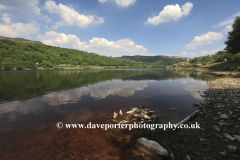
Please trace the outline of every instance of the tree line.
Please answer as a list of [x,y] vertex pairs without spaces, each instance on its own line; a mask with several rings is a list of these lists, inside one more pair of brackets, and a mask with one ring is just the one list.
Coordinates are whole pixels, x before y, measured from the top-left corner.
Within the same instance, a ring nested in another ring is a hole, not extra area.
[[125,66],[128,68],[143,68],[150,67],[144,62],[137,62],[104,56],[98,55],[94,53],[90,53],[83,51],[52,46],[35,43],[26,43],[16,42],[6,39],[2,39],[0,42],[0,70],[8,71],[11,70],[23,70],[28,69],[37,70],[37,67],[52,68],[61,64],[67,64],[73,66],[78,66],[76,65],[85,66],[115,66],[116,69],[120,66]]

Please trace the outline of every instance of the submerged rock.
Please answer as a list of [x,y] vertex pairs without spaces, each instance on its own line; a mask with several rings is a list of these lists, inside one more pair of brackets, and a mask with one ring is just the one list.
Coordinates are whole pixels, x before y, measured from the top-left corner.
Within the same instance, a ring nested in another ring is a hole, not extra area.
[[159,158],[159,155],[162,156],[168,157],[168,151],[164,148],[158,143],[155,141],[149,140],[145,138],[139,138],[136,143],[136,146],[148,153],[157,158]]

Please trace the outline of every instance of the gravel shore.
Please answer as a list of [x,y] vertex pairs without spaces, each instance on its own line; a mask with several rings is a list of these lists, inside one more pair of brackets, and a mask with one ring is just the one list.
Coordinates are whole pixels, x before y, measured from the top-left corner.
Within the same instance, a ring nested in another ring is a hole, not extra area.
[[224,159],[235,160],[240,159],[240,97],[240,78],[219,78],[209,83],[210,85],[209,89],[206,90],[202,96],[203,98],[203,103],[197,105],[199,112],[197,120],[201,125],[201,132],[192,132],[191,135],[195,134],[193,137],[200,139],[199,144],[199,151],[203,151],[199,153],[202,157],[216,159]]
[[209,83],[210,85],[209,89],[239,89],[240,87],[240,78],[221,78],[217,79]]

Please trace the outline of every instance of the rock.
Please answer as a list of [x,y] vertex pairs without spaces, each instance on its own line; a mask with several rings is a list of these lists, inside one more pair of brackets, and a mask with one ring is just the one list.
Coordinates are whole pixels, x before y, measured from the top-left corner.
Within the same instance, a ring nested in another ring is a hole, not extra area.
[[237,139],[233,137],[227,133],[224,133],[224,136],[230,140],[234,141],[235,140]]
[[120,117],[121,116],[123,115],[123,114],[121,110],[119,112]]
[[188,155],[187,154],[184,158],[184,160],[191,160],[190,156]]
[[218,122],[219,125],[225,125],[221,122]]
[[240,136],[238,135],[234,135],[235,138],[239,141],[240,141]]
[[200,137],[200,141],[205,141],[205,139],[201,138]]
[[136,143],[136,146],[152,155],[156,157],[157,158],[159,158],[159,155],[162,156],[168,157],[168,151],[164,148],[158,143],[154,141],[146,139],[147,138],[139,138]]
[[229,118],[226,114],[222,114],[221,116],[220,114],[220,118],[225,119]]
[[220,128],[216,127],[218,126],[213,126],[214,129],[218,131],[220,131]]
[[147,121],[148,120],[151,118],[149,116],[145,114],[144,117]]
[[128,123],[128,121],[124,120],[123,120],[119,122],[120,124],[124,123]]
[[126,112],[128,114],[134,114],[132,113],[138,110],[139,109],[135,108],[131,108],[130,111]]
[[225,151],[218,153],[224,157],[228,156],[226,155],[226,151]]
[[194,154],[198,156],[202,155],[198,152],[196,151],[193,151],[193,155]]
[[114,112],[113,119],[116,119],[118,115],[116,112]]
[[227,146],[229,151],[231,152],[235,152],[237,148],[238,147],[231,145],[229,145]]
[[172,154],[171,152],[169,156],[171,160],[174,160],[174,157],[173,152]]

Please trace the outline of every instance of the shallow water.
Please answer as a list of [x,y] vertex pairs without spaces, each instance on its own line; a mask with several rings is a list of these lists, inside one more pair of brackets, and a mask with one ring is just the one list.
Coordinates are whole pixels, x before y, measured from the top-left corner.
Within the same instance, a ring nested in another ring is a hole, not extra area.
[[158,117],[158,123],[177,123],[197,109],[191,104],[200,102],[202,92],[208,88],[208,82],[214,79],[214,77],[203,73],[185,70],[149,69],[137,70],[75,70],[23,72],[0,72],[0,158],[7,159],[84,159],[105,159],[107,155],[109,159],[119,158],[123,160],[122,154],[123,146],[117,147],[120,144],[126,144],[125,148],[129,145],[132,138],[130,134],[114,129],[105,131],[100,129],[56,129],[56,122],[71,123],[98,123],[102,124],[110,122],[113,112],[117,112],[121,109],[124,113],[131,108],[140,105],[155,111]]

